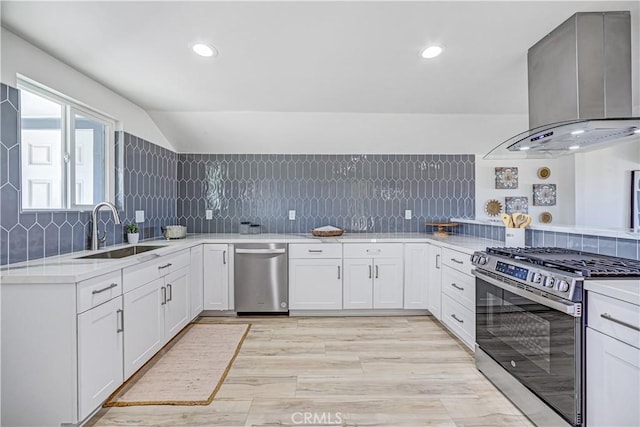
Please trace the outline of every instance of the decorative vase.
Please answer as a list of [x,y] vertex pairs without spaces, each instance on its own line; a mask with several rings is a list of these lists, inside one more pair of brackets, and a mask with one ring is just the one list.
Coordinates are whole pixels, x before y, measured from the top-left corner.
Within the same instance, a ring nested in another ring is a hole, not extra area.
[[137,244],[139,240],[139,233],[127,233],[127,237],[128,243],[133,244]]

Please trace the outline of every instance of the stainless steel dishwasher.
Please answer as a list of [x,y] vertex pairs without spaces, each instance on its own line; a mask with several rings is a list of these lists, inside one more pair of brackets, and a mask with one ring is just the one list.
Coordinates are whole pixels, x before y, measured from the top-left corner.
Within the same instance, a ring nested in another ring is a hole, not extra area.
[[236,313],[265,313],[284,314],[288,313],[288,244],[262,243],[235,244],[234,269],[234,279],[235,307]]

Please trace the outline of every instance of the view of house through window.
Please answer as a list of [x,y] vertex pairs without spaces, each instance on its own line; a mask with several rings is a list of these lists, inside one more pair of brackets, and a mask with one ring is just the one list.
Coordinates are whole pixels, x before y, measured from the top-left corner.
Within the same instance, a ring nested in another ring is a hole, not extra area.
[[113,131],[113,123],[109,120],[39,88],[26,84],[21,84],[21,161],[22,183],[22,208],[26,210],[87,210],[98,202],[108,200],[109,190],[109,150],[112,145]]

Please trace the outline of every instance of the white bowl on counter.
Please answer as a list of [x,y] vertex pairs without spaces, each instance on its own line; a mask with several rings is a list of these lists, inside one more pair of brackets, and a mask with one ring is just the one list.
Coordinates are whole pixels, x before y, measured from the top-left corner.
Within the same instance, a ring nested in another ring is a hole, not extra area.
[[161,227],[164,236],[167,240],[172,239],[180,239],[186,237],[187,230],[187,226],[175,225],[165,226]]

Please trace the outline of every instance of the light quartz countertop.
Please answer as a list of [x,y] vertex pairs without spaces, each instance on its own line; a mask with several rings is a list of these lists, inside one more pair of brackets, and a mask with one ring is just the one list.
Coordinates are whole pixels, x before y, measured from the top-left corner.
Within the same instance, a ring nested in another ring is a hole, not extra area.
[[640,305],[640,279],[636,280],[593,280],[585,281],[585,289],[588,291],[598,293],[607,296],[633,304]]
[[[0,284],[9,284],[75,283],[117,270],[153,260],[159,257],[202,244],[211,243],[235,244],[240,243],[303,243],[307,244],[340,243],[433,243],[469,254],[493,246],[504,246],[503,242],[468,236],[452,235],[445,237],[438,237],[425,233],[346,233],[339,237],[327,238],[314,237],[309,234],[264,234],[250,235],[213,233],[211,234],[189,234],[186,238],[173,240],[157,239],[141,241],[138,245],[165,246],[162,248],[119,259],[79,259],[84,256],[93,254],[99,251],[84,251],[7,265],[0,268]],[[128,243],[101,248],[100,252],[112,250],[128,246]]]

